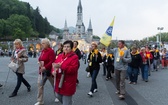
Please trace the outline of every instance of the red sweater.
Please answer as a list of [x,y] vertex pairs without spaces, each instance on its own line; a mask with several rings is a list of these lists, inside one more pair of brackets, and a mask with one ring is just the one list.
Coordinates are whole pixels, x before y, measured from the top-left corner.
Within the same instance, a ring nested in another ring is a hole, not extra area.
[[38,60],[40,61],[44,61],[44,66],[46,69],[47,70],[51,70],[52,68],[52,63],[53,63],[55,59],[55,55],[54,50],[50,49],[52,48],[48,48],[44,50],[43,49]]
[[[73,95],[76,91],[76,83],[78,71],[79,63],[78,56],[73,52],[71,52],[66,55],[64,55],[64,53],[58,55],[58,57],[55,61],[55,63],[59,63],[62,62],[62,64],[60,68],[63,73],[64,70],[64,79],[63,83],[62,88],[59,89],[58,87],[61,77],[61,72],[60,74],[57,70],[56,77],[56,81],[55,92],[56,92],[62,95],[69,96]],[[54,71],[52,68],[52,72]]]

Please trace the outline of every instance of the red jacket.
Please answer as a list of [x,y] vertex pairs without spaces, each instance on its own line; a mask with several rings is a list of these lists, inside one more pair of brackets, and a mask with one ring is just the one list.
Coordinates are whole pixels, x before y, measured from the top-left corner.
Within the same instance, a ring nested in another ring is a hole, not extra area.
[[[62,95],[69,96],[73,95],[76,91],[76,83],[78,71],[79,63],[78,56],[73,52],[71,52],[66,55],[64,55],[64,53],[58,55],[58,57],[55,61],[55,63],[61,63],[62,61],[62,64],[60,68],[63,73],[64,71],[64,79],[63,83],[62,88],[58,88],[59,82],[60,82],[61,74],[58,69],[58,72],[57,70],[56,77],[56,82],[55,91],[60,94]],[[54,71],[52,68],[52,72]]]
[[44,66],[46,69],[47,70],[51,70],[52,68],[52,63],[54,62],[55,58],[55,54],[53,49],[49,48],[48,48],[44,50],[43,49],[38,60],[40,61],[44,61]]
[[[146,53],[141,52],[140,54],[142,58],[143,63],[146,62],[149,66],[149,60],[150,58],[150,64],[153,58],[153,55],[149,52],[144,52]],[[149,58],[150,57],[149,59],[147,55],[149,54]]]

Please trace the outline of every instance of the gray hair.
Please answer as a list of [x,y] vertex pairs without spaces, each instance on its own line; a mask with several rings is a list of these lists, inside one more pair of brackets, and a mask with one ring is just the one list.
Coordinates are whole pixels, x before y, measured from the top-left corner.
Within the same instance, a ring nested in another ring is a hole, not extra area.
[[145,50],[145,47],[141,47],[141,50]]
[[51,43],[49,39],[47,38],[45,38],[40,41],[45,43],[50,47],[51,47]]
[[[17,43],[21,45],[23,48],[23,41],[22,43],[21,39],[15,39],[13,43],[13,44]],[[14,44],[14,49],[16,49],[15,46]]]

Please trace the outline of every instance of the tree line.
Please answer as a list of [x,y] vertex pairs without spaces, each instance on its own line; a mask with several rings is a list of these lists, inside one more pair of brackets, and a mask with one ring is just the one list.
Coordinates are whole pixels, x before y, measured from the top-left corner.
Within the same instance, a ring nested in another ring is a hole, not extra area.
[[20,1],[18,0],[0,0],[0,40],[12,40],[16,38],[20,38],[20,39],[24,40],[27,38],[43,38],[45,37],[53,30],[59,33],[61,31],[57,28],[56,28],[49,23],[46,17],[44,19],[42,16],[38,7],[35,9],[33,9],[31,5],[29,3]]

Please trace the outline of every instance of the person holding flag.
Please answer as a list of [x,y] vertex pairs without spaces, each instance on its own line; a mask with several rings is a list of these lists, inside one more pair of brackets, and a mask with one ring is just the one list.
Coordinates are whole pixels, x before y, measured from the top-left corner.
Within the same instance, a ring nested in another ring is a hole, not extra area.
[[131,62],[131,58],[130,51],[126,48],[125,43],[123,40],[119,40],[121,41],[118,41],[118,48],[110,49],[110,47],[108,47],[108,51],[107,49],[108,54],[113,54],[115,59],[114,60],[114,64],[116,79],[116,87],[118,91],[117,90],[116,94],[119,94],[119,98],[121,99],[125,99],[125,79],[128,66],[128,62],[129,63]]
[[109,45],[110,45],[112,38],[112,34],[113,28],[115,17],[114,18],[112,22],[101,39],[100,42],[106,46],[108,46],[108,48],[107,53],[109,54],[113,54],[115,59],[114,60],[114,65],[116,78],[116,82],[117,90],[119,90],[115,93],[119,94],[119,98],[121,99],[125,99],[125,82],[126,72],[128,67],[128,63],[132,62],[131,61],[131,57],[130,52],[125,46],[125,42],[122,40],[118,41],[118,48],[111,49]]

